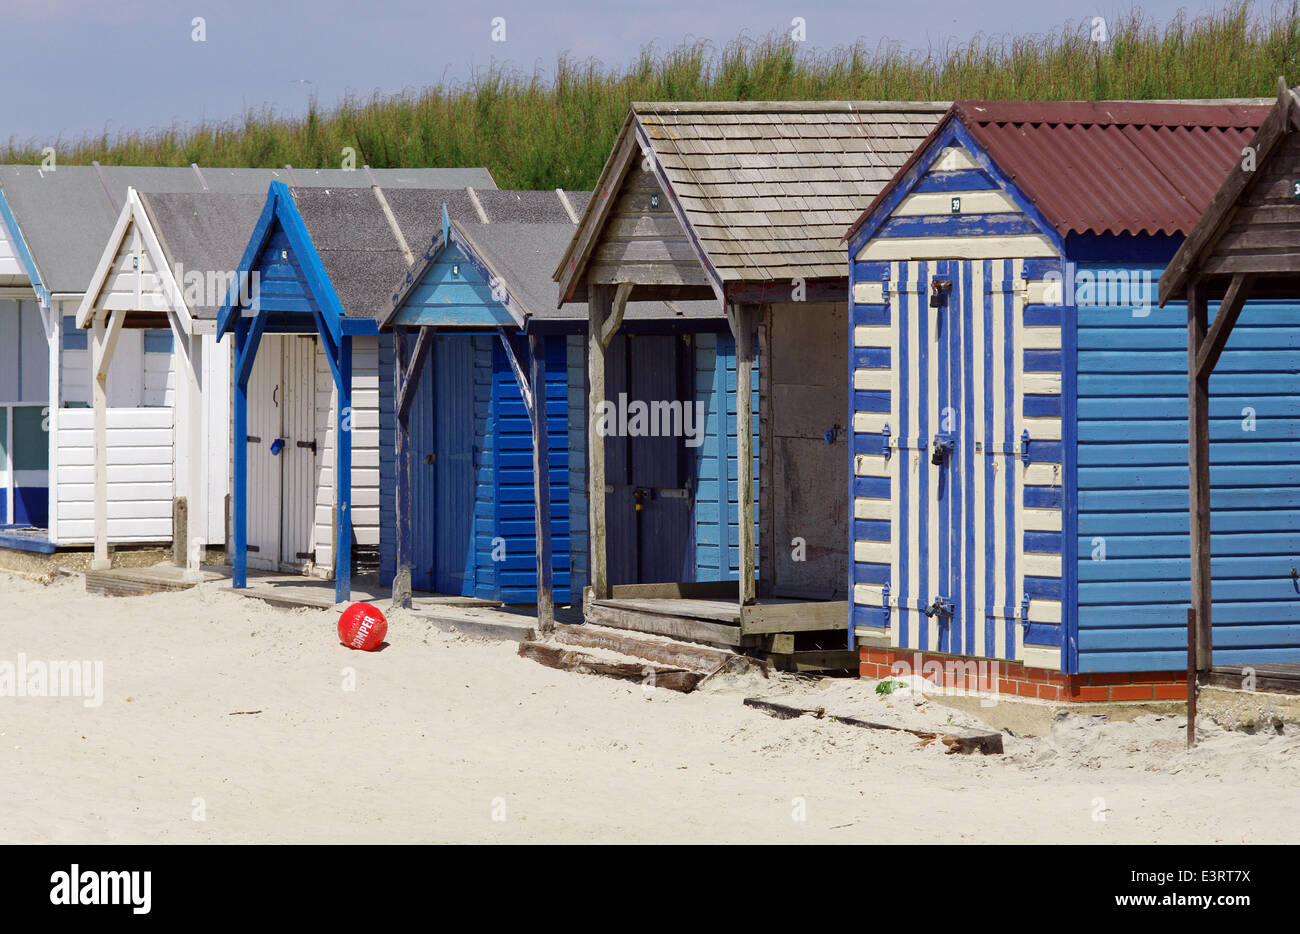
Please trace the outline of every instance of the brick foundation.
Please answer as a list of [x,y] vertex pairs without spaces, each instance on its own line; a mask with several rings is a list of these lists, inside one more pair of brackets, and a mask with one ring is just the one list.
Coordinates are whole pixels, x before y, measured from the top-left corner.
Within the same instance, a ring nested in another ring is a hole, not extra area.
[[1102,673],[1067,675],[1053,670],[1029,667],[1019,663],[976,659],[958,656],[861,646],[859,650],[860,677],[878,679],[897,674],[892,666],[897,662],[905,663],[908,673],[919,674],[941,687],[990,692],[1051,701],[1084,702],[1185,700],[1187,692],[1186,672]]

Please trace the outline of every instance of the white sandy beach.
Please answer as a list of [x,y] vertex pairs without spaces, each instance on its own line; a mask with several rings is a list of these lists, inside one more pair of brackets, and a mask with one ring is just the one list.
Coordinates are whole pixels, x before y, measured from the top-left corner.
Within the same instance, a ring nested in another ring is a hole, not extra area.
[[[389,648],[375,654],[349,651],[338,644],[331,613],[280,610],[227,592],[223,582],[183,593],[122,599],[88,596],[79,578],[44,586],[1,575],[0,663],[18,659],[103,661],[103,704],[88,708],[80,698],[0,697],[0,836],[3,843],[258,842],[960,842],[1285,843],[1300,836],[1300,734],[1246,736],[1209,727],[1196,751],[1183,750],[1183,718],[1148,716],[1127,724],[1081,715],[1062,720],[1051,738],[1006,738],[1006,756],[953,756],[906,733],[871,731],[809,718],[781,721],[741,705],[744,696],[808,689],[791,678],[727,683],[687,695],[546,668],[516,656],[514,643],[491,643],[443,633],[402,614],[390,615]],[[355,690],[344,690],[348,667],[355,670]]]

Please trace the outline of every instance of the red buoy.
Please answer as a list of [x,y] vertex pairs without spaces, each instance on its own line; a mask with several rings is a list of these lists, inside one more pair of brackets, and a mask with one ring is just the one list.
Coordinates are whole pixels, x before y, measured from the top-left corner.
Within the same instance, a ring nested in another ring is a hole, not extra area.
[[338,633],[341,642],[349,648],[372,652],[383,643],[387,632],[387,621],[379,609],[367,603],[355,603],[348,607],[339,618]]

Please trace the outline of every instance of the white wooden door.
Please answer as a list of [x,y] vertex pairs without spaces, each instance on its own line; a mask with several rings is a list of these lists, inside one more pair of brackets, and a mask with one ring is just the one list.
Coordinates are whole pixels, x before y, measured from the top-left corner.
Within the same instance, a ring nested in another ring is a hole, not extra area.
[[284,393],[282,432],[284,443],[282,454],[281,564],[300,569],[314,559],[313,530],[315,507],[315,475],[318,446],[316,440],[314,410],[315,375],[315,339],[310,337],[288,337],[285,342],[283,387]]
[[281,433],[283,395],[281,387],[283,343],[288,339],[273,335],[263,335],[259,346],[248,388],[248,426],[246,439],[248,459],[247,490],[248,514],[247,523],[248,567],[272,571],[278,570],[281,550],[281,457],[272,454],[272,445]]

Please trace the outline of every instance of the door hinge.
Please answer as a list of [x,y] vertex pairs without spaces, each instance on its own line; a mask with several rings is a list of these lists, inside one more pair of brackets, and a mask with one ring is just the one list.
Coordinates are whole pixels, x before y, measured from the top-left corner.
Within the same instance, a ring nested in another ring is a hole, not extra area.
[[246,438],[247,443],[251,443],[256,444],[261,443],[261,436],[247,435]]
[[260,552],[260,547],[253,545],[246,545],[246,551],[256,553]]
[[315,555],[314,552],[296,552],[295,557],[299,559],[310,560],[314,559]]

